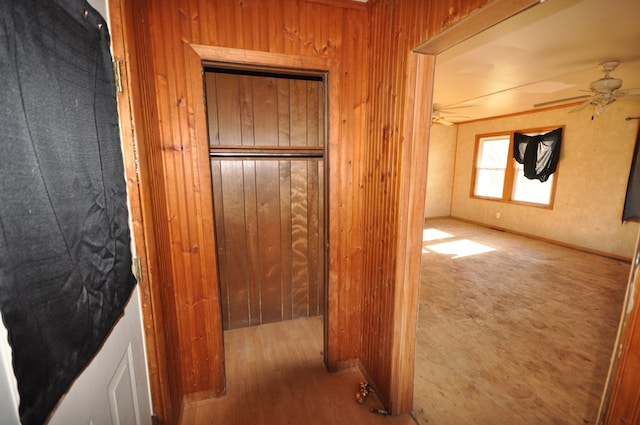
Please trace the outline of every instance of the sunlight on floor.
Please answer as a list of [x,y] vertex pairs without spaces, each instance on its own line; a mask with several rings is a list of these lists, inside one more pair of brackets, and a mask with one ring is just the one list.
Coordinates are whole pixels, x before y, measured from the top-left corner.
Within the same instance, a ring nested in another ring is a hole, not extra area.
[[[485,245],[466,239],[462,239],[458,240],[445,242],[423,246],[422,253],[426,253],[433,252],[445,255],[452,255],[452,258],[459,258],[495,251],[495,249]],[[455,235],[435,228],[428,228],[423,230],[423,234],[422,238],[423,242],[430,242],[444,239],[455,238]]]
[[430,228],[428,229],[424,229],[423,232],[423,236],[422,238],[423,242],[431,241],[439,239],[443,239],[447,238],[454,237],[454,235],[448,233],[434,228]]

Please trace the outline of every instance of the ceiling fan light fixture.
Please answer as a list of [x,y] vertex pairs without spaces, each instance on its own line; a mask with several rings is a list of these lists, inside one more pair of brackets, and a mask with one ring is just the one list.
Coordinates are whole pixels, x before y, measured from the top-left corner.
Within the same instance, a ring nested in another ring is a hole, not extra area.
[[600,93],[610,93],[618,89],[622,86],[622,80],[617,78],[607,77],[591,82],[590,86],[591,90]]

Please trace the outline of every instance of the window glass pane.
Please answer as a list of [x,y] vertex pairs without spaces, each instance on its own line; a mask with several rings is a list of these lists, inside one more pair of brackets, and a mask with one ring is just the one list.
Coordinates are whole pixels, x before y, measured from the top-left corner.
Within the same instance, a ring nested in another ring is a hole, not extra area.
[[479,196],[495,198],[502,198],[503,192],[503,187],[505,175],[505,170],[503,169],[496,170],[492,169],[477,169],[476,180],[475,195]]
[[515,174],[512,198],[515,201],[527,202],[545,205],[549,205],[553,186],[554,175],[551,175],[547,181],[543,182],[527,179],[524,175],[523,165],[517,164],[515,170]]
[[480,142],[480,152],[478,160],[478,168],[506,168],[506,163],[509,151],[509,146],[510,140],[508,139],[482,139]]
[[475,181],[474,196],[480,196],[501,199],[503,196],[503,190],[505,179],[505,173],[509,154],[510,138],[503,136],[498,137],[486,138],[480,138]]

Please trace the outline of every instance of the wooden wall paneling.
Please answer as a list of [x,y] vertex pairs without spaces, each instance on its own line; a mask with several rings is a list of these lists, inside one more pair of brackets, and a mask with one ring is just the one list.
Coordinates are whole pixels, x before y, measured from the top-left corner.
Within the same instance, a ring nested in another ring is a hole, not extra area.
[[244,183],[244,161],[234,160],[222,160],[220,169],[222,184],[221,198],[214,198],[214,204],[221,203],[222,208],[221,228],[216,225],[217,234],[224,234],[224,246],[219,240],[217,245],[223,247],[217,251],[225,250],[224,255],[218,257],[219,271],[219,276],[222,281],[220,286],[225,289],[228,299],[228,312],[225,311],[223,302],[222,313],[229,316],[229,329],[246,326],[250,324],[250,304],[251,282],[255,279],[249,264],[247,229],[245,212],[246,198]]
[[[352,151],[367,136],[360,132],[365,115],[346,114],[343,126],[339,124],[342,110],[351,111],[359,101],[338,96],[342,71],[353,74],[361,85],[367,74],[353,59],[347,69],[338,64],[353,54],[343,49],[342,40],[347,18],[360,29],[366,28],[367,9],[318,4],[311,10],[304,1],[294,3],[275,0],[268,3],[252,3],[251,22],[245,13],[236,14],[239,3],[170,0],[159,5],[144,1],[136,3],[140,19],[135,24],[148,33],[148,39],[136,38],[135,43],[144,43],[150,53],[145,64],[149,69],[148,78],[137,80],[143,88],[151,93],[147,124],[157,137],[151,143],[149,158],[153,185],[154,226],[158,263],[161,269],[163,314],[166,319],[165,333],[172,346],[167,352],[166,362],[171,384],[167,386],[171,404],[177,411],[185,395],[198,393],[221,394],[224,390],[224,380],[221,337],[215,329],[222,324],[216,306],[218,295],[214,290],[216,278],[212,223],[202,220],[213,212],[210,190],[210,160],[198,141],[206,138],[205,114],[201,100],[202,81],[198,78],[202,60],[216,59],[196,52],[197,59],[190,58],[189,45],[213,44],[242,50],[249,46],[246,33],[239,36],[244,27],[251,27],[256,16],[259,24],[252,46],[274,53],[278,59],[272,62],[279,66],[329,71],[331,132],[329,136],[330,144],[337,154],[328,159],[332,172],[329,177],[337,195],[330,205],[329,238],[343,247],[340,257],[333,261],[329,281],[337,289],[330,296],[329,309],[342,309],[344,317],[358,306],[357,287],[348,292],[352,279],[358,279],[356,266],[334,268],[362,252],[356,229],[344,225],[358,222],[358,211],[352,210],[353,185],[337,190],[338,182],[353,182],[360,177],[340,174],[357,172],[352,163],[341,169],[341,158],[354,159]],[[325,350],[328,364],[334,369],[341,360],[353,358],[358,353],[359,339],[349,338],[358,334],[358,317],[349,319],[347,328],[339,329],[339,322],[329,318],[327,328],[330,350]],[[225,60],[250,63],[257,57],[250,52],[227,51]],[[268,12],[273,7],[281,9],[285,28],[271,29],[274,24]],[[368,33],[363,30],[358,39],[348,40],[358,53],[366,51]],[[283,33],[283,40],[272,45],[269,34]],[[282,57],[286,51],[298,55],[308,50],[310,56]],[[313,25],[332,31],[335,27],[338,34],[324,33]],[[278,50],[281,42],[285,52]]]
[[307,116],[308,112],[307,105],[307,94],[306,90],[307,82],[304,80],[292,80],[290,83],[289,109],[290,131],[290,146],[307,146],[307,138],[308,134],[307,121]]
[[[225,265],[227,264],[226,253],[226,235],[224,225],[224,205],[222,201],[214,203],[214,217],[215,228],[219,229],[216,233],[217,249],[218,277],[221,305],[221,316],[223,329],[229,329],[231,325],[229,316],[230,308],[228,274]],[[211,160],[212,188],[213,199],[222,200],[223,196],[222,173],[221,169],[222,165],[222,161],[213,159]]]
[[[366,138],[366,132],[360,131],[366,123],[365,111],[366,95],[358,91],[358,87],[367,79],[366,58],[367,23],[361,19],[361,14],[350,10],[336,15],[330,20],[329,26],[335,28],[328,40],[334,47],[328,51],[336,50],[340,58],[342,70],[338,87],[341,105],[336,107],[337,99],[329,97],[329,114],[340,114],[329,122],[339,122],[341,137],[338,143],[330,144],[327,170],[330,175],[327,202],[335,204],[338,212],[329,221],[328,229],[330,244],[328,255],[328,281],[340,286],[340,299],[334,301],[332,293],[327,294],[327,300],[329,320],[342,325],[337,328],[336,333],[328,336],[332,344],[324,349],[328,356],[346,362],[359,358],[361,341],[360,324],[363,319],[361,314],[361,288],[360,284],[362,249],[360,234],[360,220],[359,197],[354,195],[361,185],[360,160],[355,155]],[[337,83],[330,75],[329,85]],[[333,369],[339,367],[339,361],[331,365]]]
[[308,315],[308,287],[309,283],[308,256],[308,217],[307,213],[309,208],[308,203],[308,188],[307,184],[308,178],[306,161],[292,161],[291,186],[291,209],[292,215],[291,219],[292,233],[292,291],[293,309],[292,314],[294,318],[304,317]]
[[319,227],[323,217],[323,211],[318,209],[323,187],[319,179],[318,166],[318,161],[306,161],[307,175],[307,192],[308,196],[307,203],[307,251],[306,255],[307,261],[308,287],[307,303],[308,307],[307,315],[312,316],[318,315],[319,292],[324,290],[324,282],[318,280],[318,269],[323,259],[322,250],[318,251],[319,245]]
[[[246,89],[247,82],[242,80],[238,75],[219,73],[206,73],[208,79],[214,82],[208,90],[207,97],[208,106],[211,111],[209,114],[214,116],[212,118],[216,119],[217,127],[217,139],[210,140],[210,144],[234,145],[253,144],[252,135],[252,129],[253,125],[250,114],[247,118],[247,115],[252,113],[251,108],[243,108],[244,103],[238,101],[238,96],[241,95],[243,99],[251,94],[246,94],[247,88]],[[248,131],[242,124],[247,123],[250,127]],[[211,121],[208,126],[213,127]]]
[[[262,323],[264,318],[263,311],[270,312],[265,318],[269,321],[282,320],[318,314],[320,298],[318,292],[324,289],[323,281],[317,281],[318,264],[322,263],[323,251],[318,249],[319,203],[322,198],[318,192],[323,187],[318,180],[317,161],[279,161],[279,191],[272,190],[273,181],[256,176],[256,161],[243,161],[244,176],[239,173],[240,161],[212,161],[214,204],[218,237],[219,278],[222,299],[223,328],[228,329]],[[254,135],[264,147],[277,143],[281,146],[321,146],[320,119],[324,118],[324,100],[321,81],[232,74],[211,71],[204,75],[208,84],[208,118],[214,120],[208,126],[219,134],[212,146],[254,146]],[[270,240],[275,233],[265,235],[264,229],[275,232],[276,227],[269,225],[258,228],[256,216],[259,204],[264,208],[266,196],[261,201],[256,198],[258,192],[278,194],[280,205],[277,214],[268,214],[271,219],[279,218],[280,250],[273,253],[272,260],[279,257],[279,264],[272,263],[259,251],[264,245],[259,239]],[[261,270],[283,270],[279,277],[281,298],[262,296],[274,293],[274,280],[264,279],[257,264],[262,264]],[[266,160],[262,160],[257,166],[260,171]],[[261,121],[260,129],[255,127],[256,121]]]
[[248,266],[250,282],[249,285],[249,310],[250,314],[249,321],[249,325],[257,325],[261,323],[261,283],[262,277],[259,272],[259,264],[260,258],[258,233],[259,235],[258,222],[257,185],[257,180],[256,161],[252,160],[243,160],[243,167],[244,174],[243,179],[245,202],[245,219],[248,259]]
[[[164,333],[173,348],[157,361],[166,365],[168,383],[152,382],[152,387],[161,386],[165,398],[171,399],[165,413],[170,421],[185,395],[205,390],[219,395],[224,389],[221,337],[215,332],[217,294],[211,292],[216,283],[210,224],[184,220],[184,214],[201,219],[211,214],[209,159],[197,142],[207,132],[199,95],[201,60],[220,60],[258,64],[266,61],[279,66],[329,70],[330,129],[328,167],[329,233],[326,360],[332,370],[342,361],[363,357],[369,372],[384,389],[390,388],[389,361],[390,327],[381,322],[387,318],[397,262],[392,244],[382,245],[394,237],[397,226],[393,208],[398,201],[397,180],[392,170],[398,170],[392,151],[402,149],[393,130],[402,119],[402,78],[406,51],[453,22],[452,16],[460,16],[485,4],[486,0],[419,2],[374,2],[368,7],[351,2],[319,1],[299,1],[273,0],[267,3],[184,1],[170,0],[159,5],[147,1],[127,2],[128,15],[135,17],[135,33],[128,43],[146,51],[139,64],[142,76],[136,79],[149,102],[145,105],[143,96],[135,100],[138,117],[150,135],[147,148],[152,195],[147,198],[149,210],[153,210],[155,259],[149,262],[152,274],[156,263],[160,280]],[[187,44],[237,49],[208,55],[205,48],[199,49],[194,60],[184,48]],[[252,52],[236,50],[251,48],[276,53],[267,59]],[[360,325],[372,317],[381,318],[374,328]],[[365,234],[369,242],[365,253],[362,243]],[[279,56],[284,53],[299,55],[294,58]]]
[[409,53],[405,94],[405,116],[403,134],[405,149],[403,149],[400,167],[400,182],[397,248],[397,257],[406,259],[403,263],[399,261],[396,267],[393,322],[396,324],[393,336],[391,359],[391,386],[390,403],[392,411],[396,413],[411,411],[413,402],[413,387],[415,342],[418,308],[422,250],[422,237],[427,171],[428,143],[431,124],[432,86],[435,68],[435,56],[431,56]]
[[278,98],[277,102],[278,120],[278,146],[291,146],[290,127],[290,88],[291,80],[282,78],[277,80],[278,88]]
[[277,79],[269,77],[252,78],[253,93],[252,100],[254,118],[253,123],[254,142],[256,146],[278,146],[278,137],[279,133],[278,122],[279,124],[278,116],[277,101],[278,97],[277,84]]
[[[395,344],[412,344],[409,340],[395,334],[396,328],[407,329],[405,321],[412,318],[411,306],[402,306],[408,311],[398,312],[397,297],[408,288],[407,283],[398,281],[400,268],[408,267],[403,273],[415,273],[415,264],[411,267],[411,256],[397,244],[404,234],[405,220],[412,220],[420,213],[416,210],[405,215],[407,193],[401,189],[407,184],[411,185],[415,176],[410,176],[408,181],[403,180],[403,159],[409,146],[402,137],[407,118],[406,104],[407,53],[422,41],[440,31],[487,2],[470,0],[457,2],[376,2],[371,5],[370,14],[372,65],[369,92],[371,97],[370,128],[369,134],[371,147],[365,155],[369,185],[365,197],[365,205],[376,206],[365,212],[365,226],[371,230],[366,239],[369,250],[365,252],[364,280],[369,281],[364,298],[363,315],[382,318],[372,326],[363,326],[363,364],[380,388],[379,397],[397,413],[410,404],[409,392],[399,387],[409,385],[398,377],[407,372],[411,364],[398,358]],[[410,339],[416,336],[404,335]]]
[[293,318],[293,266],[293,255],[292,246],[293,242],[292,211],[292,165],[291,161],[279,161],[280,185],[280,208],[281,220],[280,229],[281,233],[280,237],[281,245],[282,287],[282,314],[283,320],[288,320]]
[[[209,145],[220,145],[220,133],[218,119],[217,101],[213,103],[217,106],[215,107],[207,107],[207,113],[208,135]],[[216,74],[212,73],[205,73],[205,79],[206,99],[207,103],[211,104],[213,99],[217,99],[217,89]],[[222,120],[224,124],[226,121]]]
[[324,146],[320,140],[319,127],[321,123],[318,109],[325,107],[319,100],[321,87],[319,82],[307,81],[305,86],[307,103],[306,107],[307,113],[307,120],[306,125],[307,131],[306,142],[306,146]]
[[279,170],[278,161],[256,161],[256,187],[258,208],[257,209],[258,245],[260,249],[258,272],[261,278],[260,292],[262,323],[268,323],[282,320],[281,308],[282,290],[281,284],[282,276],[282,269],[280,263],[280,230]]

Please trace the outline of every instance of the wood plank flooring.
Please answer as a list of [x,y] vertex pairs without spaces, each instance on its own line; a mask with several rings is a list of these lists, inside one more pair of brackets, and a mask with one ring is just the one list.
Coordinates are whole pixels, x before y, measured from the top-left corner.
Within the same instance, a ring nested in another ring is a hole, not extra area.
[[437,219],[426,222],[424,243],[416,360],[414,409],[417,420],[421,425],[510,424],[594,424],[612,352],[630,267],[627,263],[449,219]]
[[205,400],[185,405],[182,416],[181,425],[302,425],[415,425],[414,419],[408,415],[397,417],[386,417],[369,412],[372,407],[383,408],[374,395],[370,396],[365,404],[360,405],[355,402],[355,395],[359,388],[359,383],[366,380],[357,368],[346,369],[335,373],[327,373],[323,361],[323,324],[320,316],[231,330],[224,333],[227,379],[227,395],[221,398]]

